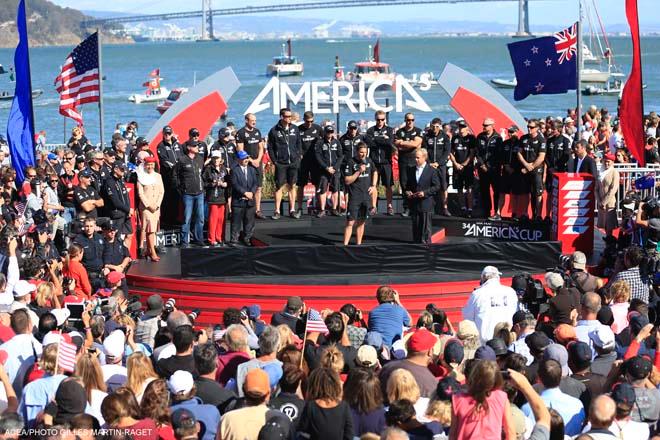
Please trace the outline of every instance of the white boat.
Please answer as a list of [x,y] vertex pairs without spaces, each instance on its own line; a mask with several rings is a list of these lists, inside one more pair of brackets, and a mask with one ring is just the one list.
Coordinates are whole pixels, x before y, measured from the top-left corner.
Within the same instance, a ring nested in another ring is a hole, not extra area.
[[[588,96],[600,95],[611,96],[620,96],[623,90],[624,83],[620,80],[614,80],[609,82],[602,87],[594,85],[589,85],[582,89],[582,94]],[[647,88],[647,84],[643,84],[642,87],[643,89]]]
[[585,64],[597,64],[601,62],[603,58],[595,56],[589,48],[584,42],[582,45],[582,59]]
[[150,73],[150,79],[142,85],[147,87],[147,89],[144,93],[131,94],[128,98],[128,100],[137,104],[149,102],[156,102],[165,100],[171,92],[166,88],[160,85],[163,78],[160,75],[159,69],[156,69]]
[[[607,84],[611,78],[621,75],[617,73],[611,73],[607,71],[601,71],[597,69],[581,69],[581,82],[588,84]],[[511,89],[516,87],[517,81],[515,78],[509,79],[496,78],[489,81],[498,88],[506,88]]]
[[303,75],[304,71],[304,65],[298,58],[292,55],[292,50],[291,39],[288,39],[286,44],[282,44],[282,51],[281,55],[273,58],[273,62],[267,66],[267,75],[280,77],[287,76],[294,76]]
[[184,94],[188,92],[188,88],[176,88],[171,91],[167,97],[164,102],[157,106],[156,109],[161,115],[170,108],[174,103],[177,100]]
[[503,79],[497,78],[495,79],[491,79],[491,83],[495,85],[496,87],[501,88],[515,88],[517,84],[516,78],[512,79]]
[[[15,96],[14,91],[0,91],[0,101],[4,101],[13,100],[14,96]],[[43,90],[41,89],[36,89],[32,90],[32,97],[33,99],[38,97],[43,94]]]
[[373,48],[373,54],[371,50],[371,46],[369,46],[369,55],[367,61],[355,63],[354,71],[347,74],[345,80],[356,82],[363,81],[368,86],[378,80],[394,81],[396,76],[391,69],[390,65],[386,63],[380,62],[380,40],[378,40]]

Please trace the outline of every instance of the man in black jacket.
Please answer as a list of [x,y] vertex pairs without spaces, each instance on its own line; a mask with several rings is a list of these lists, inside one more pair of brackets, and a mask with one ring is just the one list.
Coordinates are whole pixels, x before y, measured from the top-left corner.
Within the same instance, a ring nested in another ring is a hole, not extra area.
[[314,114],[310,111],[306,111],[303,116],[304,123],[298,127],[301,135],[302,158],[300,168],[298,173],[297,188],[298,214],[302,215],[304,192],[304,187],[309,183],[318,186],[319,169],[315,153],[315,145],[322,138],[323,134],[322,127],[314,122]]
[[157,151],[159,162],[159,168],[162,178],[165,190],[163,200],[161,207],[161,223],[170,225],[174,224],[176,220],[178,203],[179,198],[176,193],[176,183],[174,175],[174,168],[183,155],[183,153],[176,137],[174,137],[172,128],[169,126],[165,126],[162,131],[162,140],[157,147]]
[[[379,109],[375,114],[375,125],[368,129],[366,135],[369,148],[369,155],[375,165],[381,183],[385,188],[387,207],[387,215],[393,215],[392,198],[393,179],[392,164],[392,153],[394,149],[394,130],[390,127],[386,125],[386,113]],[[372,194],[372,207],[377,208],[378,191]]]
[[569,160],[567,166],[567,171],[573,173],[587,173],[596,178],[598,175],[597,167],[594,159],[587,155],[587,141],[583,140],[578,140],[573,146],[573,151],[574,155]]
[[250,157],[245,150],[239,150],[236,155],[238,160],[238,165],[233,168],[231,175],[232,210],[231,217],[231,234],[230,245],[234,246],[238,245],[240,232],[242,228],[244,234],[243,243],[247,246],[252,246],[251,241],[255,224],[255,194],[258,183],[258,177],[255,168],[249,165],[250,161]]
[[[486,118],[483,123],[483,131],[477,137],[477,143],[476,160],[479,180],[481,207],[483,218],[488,217],[492,220],[502,220],[498,209],[499,203],[499,191],[498,184],[500,180],[501,172],[501,161],[503,141],[501,137],[495,130],[495,121],[491,118]],[[491,217],[491,209],[495,207],[495,215]],[[491,188],[493,193],[491,201]]]
[[338,198],[340,178],[340,168],[343,161],[342,147],[334,136],[335,130],[332,125],[327,125],[324,129],[324,137],[318,141],[315,147],[315,154],[320,173],[318,192],[319,198],[319,210],[316,217],[322,218],[325,214],[325,210],[328,190],[332,191],[332,216],[339,216],[338,205]]
[[183,197],[184,209],[184,224],[182,225],[183,247],[188,247],[190,243],[191,222],[194,214],[194,229],[192,230],[194,243],[203,246],[204,205],[204,189],[202,177],[202,172],[204,164],[204,160],[202,156],[199,152],[201,143],[195,142],[187,142],[187,153],[177,163],[174,170],[174,177],[177,189]]
[[449,136],[442,131],[442,122],[440,118],[434,118],[431,122],[429,130],[424,134],[422,146],[427,149],[429,155],[428,160],[429,165],[437,172],[440,180],[440,187],[436,199],[436,212],[442,208],[440,213],[445,216],[451,216],[448,210],[447,173],[447,164],[449,157],[451,146]]
[[132,232],[131,218],[133,214],[133,210],[130,205],[130,201],[124,178],[127,167],[123,162],[118,161],[113,164],[113,173],[104,182],[102,194],[104,199],[106,213],[115,224],[120,235],[126,247],[130,248],[132,237]]
[[291,123],[292,113],[289,108],[284,108],[280,110],[280,121],[268,132],[267,147],[268,153],[271,161],[275,166],[276,181],[275,210],[272,219],[276,220],[281,217],[280,211],[284,187],[286,186],[289,196],[290,207],[289,212],[291,217],[296,218],[300,218],[300,213],[296,212],[295,208],[296,196],[296,183],[302,155],[302,147],[299,129]]
[[431,226],[432,216],[434,208],[434,197],[440,187],[440,182],[438,174],[427,164],[428,153],[425,148],[420,148],[415,153],[415,160],[416,166],[408,169],[407,184],[405,188],[405,197],[408,199],[412,216],[413,237],[413,241],[417,243],[430,244],[432,231]]

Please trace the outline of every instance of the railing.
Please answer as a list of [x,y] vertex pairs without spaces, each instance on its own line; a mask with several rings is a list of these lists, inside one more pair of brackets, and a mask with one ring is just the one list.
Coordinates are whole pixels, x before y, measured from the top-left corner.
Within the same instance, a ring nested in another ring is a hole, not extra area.
[[[634,192],[639,195],[640,199],[643,200],[649,197],[660,197],[660,164],[649,164],[644,167],[640,167],[636,164],[614,164],[614,168],[619,172],[620,180],[620,184],[616,199],[617,213],[619,220],[621,217],[621,200],[630,192]],[[641,178],[651,175],[653,176],[656,184],[651,188],[639,190],[635,188],[635,181]]]

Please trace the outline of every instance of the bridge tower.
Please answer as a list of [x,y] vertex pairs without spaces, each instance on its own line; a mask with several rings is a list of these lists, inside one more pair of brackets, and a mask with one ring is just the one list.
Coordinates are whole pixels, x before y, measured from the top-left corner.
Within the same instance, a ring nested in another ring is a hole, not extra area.
[[213,21],[212,0],[202,0],[202,16],[201,31],[200,40],[214,40]]
[[518,30],[514,37],[529,37],[533,35],[530,33],[529,20],[529,9],[528,0],[518,0]]

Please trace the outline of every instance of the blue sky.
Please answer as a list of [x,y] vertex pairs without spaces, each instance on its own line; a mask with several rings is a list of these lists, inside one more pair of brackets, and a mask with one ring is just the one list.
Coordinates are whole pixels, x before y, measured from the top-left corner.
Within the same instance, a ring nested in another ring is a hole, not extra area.
[[[411,20],[421,17],[428,19],[435,17],[443,21],[459,21],[463,20],[487,22],[517,23],[517,1],[489,3],[463,3],[440,5],[400,6],[394,7],[316,10],[285,13],[281,14],[293,17],[309,17],[332,20],[337,19],[374,21]],[[195,10],[201,9],[201,0],[115,0],[111,2],[101,2],[97,0],[50,0],[59,5],[86,10],[102,10],[148,14],[152,13]],[[533,29],[534,24],[547,24],[564,23],[570,16],[577,16],[577,0],[530,0],[530,23]],[[624,0],[582,0],[588,4],[595,2],[605,24],[618,24],[625,23]],[[642,31],[645,24],[657,24],[660,20],[657,10],[659,0],[638,0]],[[241,0],[237,2],[229,0],[213,0],[213,8],[234,7],[240,5],[253,6],[277,4],[282,2],[293,3],[302,0]]]

